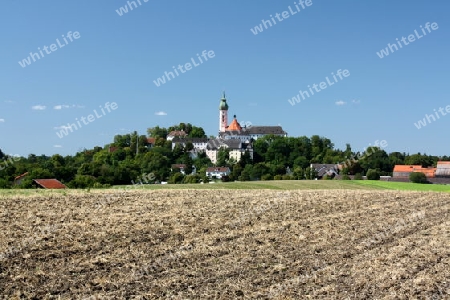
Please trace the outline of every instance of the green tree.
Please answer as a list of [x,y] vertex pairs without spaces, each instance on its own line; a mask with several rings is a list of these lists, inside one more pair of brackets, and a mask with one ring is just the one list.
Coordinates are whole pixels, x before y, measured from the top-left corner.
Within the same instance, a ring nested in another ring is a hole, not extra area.
[[427,178],[425,174],[421,172],[411,172],[409,176],[409,180],[414,183],[419,183],[421,184],[428,183],[428,182]]
[[368,180],[379,180],[380,178],[380,174],[378,170],[374,169],[370,169],[367,171],[367,175],[366,175]]
[[149,128],[147,129],[147,133],[149,137],[156,138],[161,138],[166,139],[168,134],[168,130],[165,128],[160,128],[159,126],[155,126],[157,127]]
[[363,178],[361,174],[362,173],[356,173],[354,177],[354,180],[363,180]]
[[227,148],[220,148],[217,155],[217,159],[216,166],[219,167],[223,167],[228,165],[229,155],[229,149]]
[[188,135],[188,137],[195,138],[206,138],[206,135],[204,129],[200,127],[192,126],[192,130],[191,131]]
[[171,184],[178,184],[182,183],[184,179],[184,175],[180,173],[177,172],[175,173],[170,177],[169,182]]

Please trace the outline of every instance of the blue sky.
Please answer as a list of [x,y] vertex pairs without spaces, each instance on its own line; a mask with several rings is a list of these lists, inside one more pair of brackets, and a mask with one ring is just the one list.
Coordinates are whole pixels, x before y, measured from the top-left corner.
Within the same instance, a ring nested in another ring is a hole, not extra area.
[[[184,122],[203,127],[208,135],[216,135],[218,130],[218,107],[222,91],[226,89],[230,119],[236,113],[239,121],[259,125],[282,125],[289,136],[320,135],[331,139],[337,148],[344,149],[346,143],[350,143],[354,150],[361,150],[377,140],[387,140],[387,151],[449,155],[450,141],[446,136],[450,125],[450,116],[442,116],[419,129],[413,124],[442,107],[450,105],[448,85],[450,26],[448,1],[359,1],[314,1],[308,6],[256,35],[250,30],[272,15],[295,8],[294,1],[285,0],[273,1],[184,1],[140,0],[138,7],[120,16],[115,10],[127,5],[127,1],[11,1],[4,2],[0,30],[3,45],[0,58],[0,149],[9,154],[74,154],[81,149],[104,145],[113,141],[114,135],[136,131],[145,135],[147,127],[167,126]],[[187,64],[204,51],[214,51],[214,57],[158,87],[152,82],[174,66]],[[293,106],[288,101],[302,90],[324,81],[339,69],[349,71],[351,75]],[[413,34],[416,29],[422,37],[381,59],[376,53],[405,36]],[[54,44],[58,38],[64,46],[23,68],[18,63],[40,48]],[[57,137],[55,129],[89,116],[95,111],[101,116],[62,138]],[[61,38],[69,32],[79,32],[79,38],[65,44]],[[423,36],[421,29],[428,22],[438,24],[438,28]],[[100,109],[107,103],[117,102],[117,109],[101,114]]]

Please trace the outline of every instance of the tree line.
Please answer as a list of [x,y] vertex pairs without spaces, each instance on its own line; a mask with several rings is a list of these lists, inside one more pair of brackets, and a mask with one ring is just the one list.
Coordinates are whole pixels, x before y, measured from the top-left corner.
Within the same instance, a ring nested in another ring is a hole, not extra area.
[[[346,175],[365,175],[370,171],[375,171],[380,175],[391,175],[395,164],[413,164],[425,167],[436,166],[437,160],[450,160],[448,156],[440,157],[418,153],[413,155],[397,152],[387,153],[379,147],[370,147],[363,153],[353,151],[349,143],[344,150],[336,149],[330,139],[316,135],[309,137],[284,137],[269,135],[252,141],[253,160],[247,150],[237,162],[230,158],[228,149],[219,149],[217,162],[214,166],[204,152],[197,153],[196,157],[192,158],[193,145],[189,142],[184,146],[177,144],[172,150],[172,142],[165,139],[172,130],[184,130],[189,138],[206,138],[204,129],[189,124],[181,123],[168,128],[153,127],[148,129],[148,135],[138,135],[137,132],[115,136],[113,142],[103,146],[80,151],[73,155],[64,156],[57,154],[51,156],[30,154],[26,157],[14,157],[7,155],[0,150],[0,188],[33,188],[33,179],[56,178],[71,188],[104,187],[115,185],[128,185],[139,180],[145,174],[152,174],[152,183],[167,181],[171,183],[190,183],[207,182],[206,169],[213,166],[230,167],[231,173],[227,179],[244,181],[253,180],[291,179],[314,179],[315,173],[309,166],[314,163],[325,164],[341,164],[345,167],[341,172]],[[29,172],[19,185],[13,185],[14,177]],[[171,169],[174,164],[186,164],[185,175],[181,174],[179,169]],[[152,146],[148,142],[148,138],[155,138]]]

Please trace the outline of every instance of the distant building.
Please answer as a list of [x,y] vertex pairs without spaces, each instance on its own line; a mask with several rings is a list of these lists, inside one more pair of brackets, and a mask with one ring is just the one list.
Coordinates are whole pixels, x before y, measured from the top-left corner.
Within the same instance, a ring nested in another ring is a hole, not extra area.
[[316,178],[320,179],[324,177],[323,176],[327,175],[332,178],[339,174],[339,166],[336,164],[312,164],[311,163],[310,168],[315,170],[316,174]]
[[108,149],[108,153],[113,153],[119,149],[119,147],[115,146],[109,146]]
[[231,173],[230,168],[226,167],[208,167],[206,171],[206,176],[211,177],[215,176],[216,178],[220,179],[224,176],[229,176]]
[[439,178],[450,178],[450,161],[438,161],[437,164],[436,173],[436,177]]
[[66,189],[67,187],[59,181],[56,179],[34,179],[33,181],[37,186],[38,188],[51,189]]
[[147,138],[147,145],[146,145],[148,149],[150,149],[154,147],[156,142],[156,138]]
[[25,178],[26,178],[29,173],[27,172],[25,173],[24,173],[14,178],[14,185],[20,185]]
[[187,137],[188,134],[182,130],[178,130],[176,131],[172,131],[168,134],[166,139],[170,141],[177,137],[179,138],[183,138]]
[[183,174],[184,175],[185,175],[185,171],[186,165],[184,164],[172,164],[171,169],[172,172],[179,170],[179,172]]
[[393,171],[393,178],[409,178],[409,175],[413,172],[420,172],[425,174],[427,178],[434,178],[436,175],[436,168],[431,167],[425,168],[424,168],[420,165],[395,165]]
[[181,144],[184,147],[186,147],[186,144],[190,142],[191,143],[192,143],[195,150],[199,151],[199,150],[203,151],[206,150],[208,142],[208,139],[206,138],[182,138],[176,137],[171,140],[172,142],[172,150],[174,149],[177,144]]
[[215,139],[211,139],[208,143],[206,151],[206,154],[211,161],[214,165],[217,161],[219,150],[222,149],[229,149],[229,157],[234,159],[237,163],[240,160],[242,155],[247,151],[248,151],[251,159],[253,159],[253,149],[250,143],[243,142],[239,140],[231,140]]
[[224,93],[219,105],[219,131],[218,138],[225,139],[225,140],[232,139],[237,139],[243,141],[249,142],[253,139],[254,141],[261,137],[268,135],[273,135],[287,137],[287,133],[283,130],[281,126],[254,126],[254,125],[242,127],[237,120],[235,114],[233,119],[228,126],[228,111],[229,107]]

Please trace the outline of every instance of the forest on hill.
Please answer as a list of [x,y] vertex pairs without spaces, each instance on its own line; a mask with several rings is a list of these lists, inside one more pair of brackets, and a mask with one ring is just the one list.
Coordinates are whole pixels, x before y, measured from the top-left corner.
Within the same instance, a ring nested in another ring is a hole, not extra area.
[[[309,137],[284,137],[269,135],[252,142],[253,150],[253,160],[247,151],[238,162],[229,157],[229,150],[223,149],[219,150],[217,162],[214,166],[204,152],[192,158],[192,144],[188,143],[184,147],[178,143],[172,150],[172,142],[165,139],[170,131],[184,129],[190,138],[206,138],[204,129],[188,124],[181,123],[168,128],[153,127],[148,129],[147,136],[134,133],[115,136],[112,143],[78,152],[74,155],[63,156],[56,154],[51,156],[30,154],[26,157],[12,157],[0,151],[0,188],[33,188],[33,179],[56,178],[71,188],[106,187],[113,185],[129,185],[138,182],[153,183],[164,181],[171,183],[190,183],[207,182],[206,169],[213,166],[230,168],[231,172],[228,180],[250,181],[254,180],[291,179],[297,180],[314,179],[315,175],[309,166],[314,163],[332,164],[345,163],[345,167],[341,172],[348,175],[365,174],[370,170],[375,170],[381,175],[391,175],[395,164],[413,164],[425,167],[436,166],[437,160],[450,160],[448,156],[441,157],[423,154],[409,154],[397,152],[387,153],[380,147],[368,147],[364,153],[353,151],[349,143],[344,150],[336,149],[330,139],[316,135]],[[179,169],[172,169],[173,164],[186,164],[185,175],[181,174]],[[18,185],[14,185],[14,180],[18,175],[29,173]],[[197,174],[191,174],[193,167]],[[148,138],[154,141],[151,145]]]

